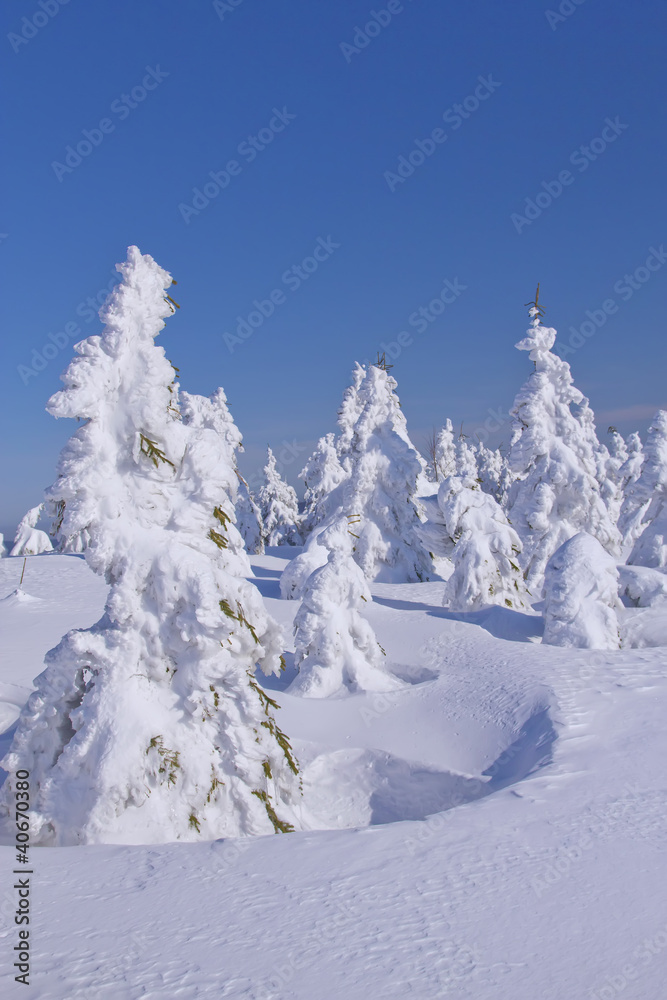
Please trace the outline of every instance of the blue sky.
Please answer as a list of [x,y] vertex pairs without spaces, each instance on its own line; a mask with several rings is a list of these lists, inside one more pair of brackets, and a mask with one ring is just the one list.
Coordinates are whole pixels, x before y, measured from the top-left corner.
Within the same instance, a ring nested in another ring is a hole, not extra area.
[[[2,234],[4,359],[0,374],[5,411],[0,527],[10,529],[53,479],[58,450],[75,427],[46,415],[44,407],[72,353],[71,342],[100,331],[89,299],[105,288],[132,242],[175,275],[181,308],[160,337],[169,357],[180,367],[184,389],[207,394],[223,384],[248,448],[241,467],[252,476],[268,442],[283,456],[283,473],[293,482],[316,437],[334,428],[336,409],[355,360],[371,359],[385,344],[393,355],[400,396],[415,444],[448,416],[470,433],[508,409],[531,364],[513,345],[526,328],[526,303],[540,280],[547,321],[557,327],[578,386],[591,398],[602,440],[611,421],[624,432],[645,428],[652,410],[667,403],[664,332],[667,229],[664,192],[664,5],[655,0],[584,0],[445,3],[440,0],[314,2],[310,0],[143,1],[5,0],[2,11],[5,76]],[[252,335],[242,340],[236,329],[251,313]],[[503,419],[492,440],[509,440]]]

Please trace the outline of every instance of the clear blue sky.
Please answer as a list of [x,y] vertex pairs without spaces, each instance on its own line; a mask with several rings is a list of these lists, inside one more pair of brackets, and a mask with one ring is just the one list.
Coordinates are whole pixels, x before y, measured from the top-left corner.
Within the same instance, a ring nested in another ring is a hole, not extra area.
[[[43,409],[72,353],[71,340],[34,375],[18,374],[67,326],[81,338],[100,331],[84,301],[104,287],[132,242],[174,274],[181,308],[161,337],[189,392],[209,393],[222,384],[248,447],[243,469],[251,475],[267,442],[289,459],[284,443],[296,441],[299,454],[282,469],[293,482],[312,442],[331,428],[354,361],[369,358],[404,332],[413,338],[394,363],[400,396],[415,443],[448,416],[472,431],[494,410],[508,408],[531,363],[512,346],[524,334],[527,303],[540,279],[547,318],[565,345],[590,312],[605,324],[569,356],[576,382],[593,402],[602,439],[612,420],[625,432],[646,427],[651,410],[667,402],[665,316],[666,263],[644,262],[667,238],[665,211],[665,6],[658,0],[588,0],[551,5],[533,0],[406,1],[374,4],[367,0],[238,0],[44,1],[4,0],[2,12],[5,74],[2,238],[3,290],[3,485],[0,526],[10,529],[53,479],[58,451],[75,425],[49,417]],[[274,291],[274,312],[240,345],[223,337]],[[446,278],[451,283],[441,315],[412,316],[440,295]],[[211,170],[226,187],[193,214],[194,189],[217,191]],[[529,225],[518,218],[541,191],[541,197]],[[509,439],[506,425],[493,438]]]

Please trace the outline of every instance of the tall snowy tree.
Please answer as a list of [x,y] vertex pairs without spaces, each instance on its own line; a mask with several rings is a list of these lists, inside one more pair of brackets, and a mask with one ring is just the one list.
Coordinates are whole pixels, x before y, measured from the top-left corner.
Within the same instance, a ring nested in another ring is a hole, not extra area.
[[260,511],[264,544],[269,546],[286,545],[300,545],[302,541],[300,531],[300,519],[296,491],[280,477],[274,454],[269,446],[267,453],[267,463],[264,468],[264,483],[258,492],[257,501]]
[[660,410],[655,415],[649,428],[644,451],[644,460],[639,478],[635,484],[635,499],[641,512],[641,521],[636,525],[638,533],[628,560],[628,564],[660,569],[667,568],[667,411]]
[[566,541],[551,557],[546,567],[544,593],[544,643],[558,646],[593,649],[618,649],[620,644],[617,612],[622,606],[618,597],[618,573],[615,561],[596,539],[585,533],[578,533]]
[[643,487],[638,486],[644,460],[644,452],[640,436],[635,432],[629,435],[627,442],[628,456],[619,471],[620,485],[622,496],[618,525],[624,546],[632,545],[643,529],[643,520],[650,498],[645,497]]
[[355,425],[363,406],[359,396],[359,391],[366,374],[366,369],[357,362],[352,373],[352,383],[345,391],[338,415],[338,423],[339,431],[336,441],[336,446],[339,459],[345,471],[349,473],[349,464],[348,457],[353,438]]
[[305,582],[312,572],[327,561],[327,549],[319,543],[319,533],[330,524],[348,515],[352,516],[351,530],[359,536],[354,547],[354,557],[368,580],[412,582],[427,579],[434,566],[421,540],[420,531],[423,516],[417,492],[417,483],[424,470],[424,462],[409,438],[406,423],[396,392],[396,382],[383,366],[371,365],[357,391],[359,410],[344,463],[348,476],[330,495],[327,503],[329,512],[325,520],[311,532],[303,552],[287,566],[281,579],[281,592],[284,598],[298,598]]
[[123,279],[100,314],[106,325],[101,335],[83,341],[63,378],[66,387],[49,400],[48,410],[56,417],[78,417],[83,421],[61,454],[56,495],[65,500],[63,526],[66,538],[87,530],[86,561],[95,572],[104,576],[110,588],[104,617],[90,629],[70,632],[46,657],[46,666],[22,713],[11,748],[2,765],[10,774],[0,798],[0,812],[11,820],[16,769],[31,771],[31,839],[34,844],[146,843],[287,831],[298,823],[299,791],[296,761],[272,714],[275,704],[254,680],[257,663],[266,674],[281,670],[281,632],[267,615],[257,589],[240,575],[245,559],[233,530],[234,513],[228,491],[234,473],[229,464],[229,446],[214,427],[219,401],[189,399],[181,412],[171,366],[154,341],[172,310],[168,294],[173,279],[150,258],[131,246],[126,263],[118,266]]
[[453,427],[451,419],[447,418],[444,427],[438,432],[435,443],[436,482],[442,481],[450,476],[457,474],[457,466],[456,445]]
[[482,491],[477,480],[470,477],[450,477],[441,484],[438,495],[438,503],[447,536],[453,547],[450,557],[454,563],[454,571],[447,581],[443,603],[453,611],[469,611],[495,604],[515,609],[529,607],[530,601],[518,563],[521,551],[521,542],[500,506],[491,495]]
[[263,554],[265,550],[263,535],[263,528],[260,509],[246,481],[241,478],[237,492],[236,503],[236,511],[237,527],[244,541],[247,552],[253,554]]
[[299,478],[303,479],[306,487],[304,498],[305,507],[302,523],[302,531],[305,538],[320,523],[324,520],[327,514],[327,498],[347,475],[340,463],[333,432],[319,439],[315,450],[300,473]]
[[512,415],[514,419],[509,462],[515,479],[510,490],[508,515],[523,543],[521,563],[529,592],[540,593],[547,561],[565,540],[582,530],[592,534],[612,554],[619,553],[620,537],[602,496],[598,480],[596,458],[600,448],[587,398],[573,384],[569,365],[551,352],[556,336],[556,330],[542,326],[539,307],[533,305],[530,310],[531,324],[526,337],[515,346],[520,350],[528,351],[535,368],[515,399]]
[[53,547],[50,539],[47,533],[35,527],[43,511],[44,505],[40,504],[29,510],[21,520],[17,528],[13,546],[9,556],[22,556],[39,554],[52,551]]
[[295,662],[299,672],[289,689],[307,697],[324,698],[346,690],[355,693],[361,691],[388,691],[400,687],[401,683],[384,668],[384,655],[369,624],[360,613],[361,601],[369,605],[372,600],[365,577],[353,558],[352,538],[345,520],[334,522],[321,532],[319,539],[328,554],[327,562],[315,570],[307,580],[303,592],[303,601],[295,619]]

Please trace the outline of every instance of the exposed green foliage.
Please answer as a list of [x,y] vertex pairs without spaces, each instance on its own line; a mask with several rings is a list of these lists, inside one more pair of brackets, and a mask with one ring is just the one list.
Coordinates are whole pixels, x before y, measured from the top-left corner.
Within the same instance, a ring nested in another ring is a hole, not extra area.
[[252,794],[258,797],[264,804],[269,818],[274,828],[275,832],[286,833],[293,832],[294,828],[291,824],[281,821],[275,812],[268,796],[266,792],[262,790],[253,790]]
[[169,460],[164,453],[158,446],[156,442],[142,434],[140,434],[141,444],[141,453],[150,459],[157,469],[159,462],[167,463],[175,470],[174,464]]

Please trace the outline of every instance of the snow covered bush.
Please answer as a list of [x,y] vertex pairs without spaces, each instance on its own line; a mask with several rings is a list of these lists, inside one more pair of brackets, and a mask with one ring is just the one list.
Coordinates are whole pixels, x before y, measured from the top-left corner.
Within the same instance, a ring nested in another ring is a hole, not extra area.
[[551,556],[546,569],[544,591],[545,604],[543,642],[552,645],[593,649],[618,649],[620,644],[617,611],[621,606],[618,597],[618,572],[614,560],[593,536],[582,532],[570,538]]
[[509,459],[514,481],[510,490],[507,514],[523,543],[521,565],[529,592],[540,593],[546,565],[552,554],[569,538],[582,531],[592,534],[612,555],[619,553],[620,537],[603,497],[598,479],[597,457],[600,450],[588,401],[573,384],[569,365],[551,351],[557,331],[542,326],[538,310],[533,306],[530,311],[532,321],[526,337],[515,346],[528,352],[535,369],[515,399],[512,415],[514,419]]
[[269,546],[286,545],[300,545],[302,541],[299,528],[300,518],[296,491],[280,477],[273,451],[268,447],[267,454],[267,463],[264,469],[264,483],[259,491],[257,499],[260,512],[264,544]]
[[373,691],[390,691],[403,685],[383,668],[384,655],[369,624],[360,614],[361,601],[370,603],[372,599],[363,573],[352,557],[352,539],[345,521],[338,521],[325,528],[319,538],[328,555],[326,564],[316,569],[304,584],[302,604],[295,619],[295,662],[299,672],[289,689],[307,697],[322,698],[346,692]]
[[288,831],[299,823],[298,766],[272,712],[276,705],[254,680],[257,663],[266,674],[281,670],[281,631],[267,614],[257,589],[243,578],[247,561],[234,528],[234,512],[228,491],[233,480],[229,442],[220,431],[223,395],[207,400],[187,397],[181,410],[173,369],[154,340],[172,310],[167,295],[172,277],[133,246],[120,270],[123,279],[99,314],[106,325],[102,333],[76,345],[77,355],[63,376],[65,388],[52,397],[47,408],[56,417],[78,417],[83,421],[61,453],[55,494],[66,501],[62,513],[65,538],[87,530],[86,562],[111,585],[103,618],[91,629],[70,631],[46,657],[46,666],[20,717],[14,741],[1,765],[11,773],[0,794],[0,812],[6,822],[13,818],[14,773],[23,767],[31,771],[31,839],[34,844],[149,843]]
[[43,531],[35,527],[42,513],[44,505],[40,504],[28,511],[19,523],[14,540],[14,544],[9,556],[22,556],[39,554],[52,551],[53,547],[49,536]]
[[441,484],[438,495],[438,505],[441,512],[445,531],[453,547],[450,557],[454,563],[454,571],[447,581],[443,603],[452,611],[469,611],[495,604],[516,609],[524,608],[530,604],[518,562],[521,550],[521,542],[498,503],[489,494],[482,491],[477,481],[469,477],[450,477]]

